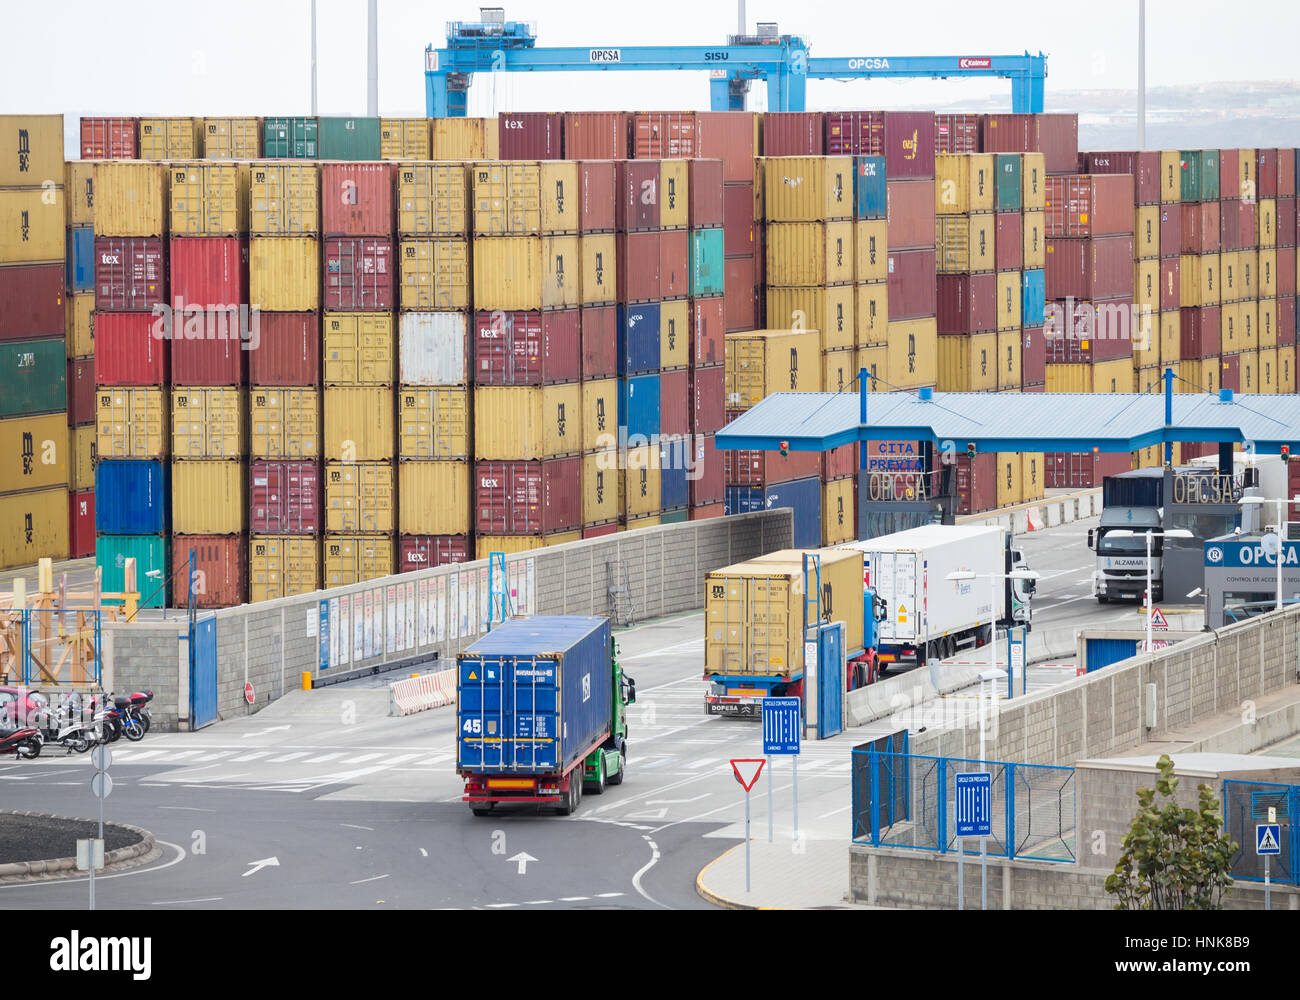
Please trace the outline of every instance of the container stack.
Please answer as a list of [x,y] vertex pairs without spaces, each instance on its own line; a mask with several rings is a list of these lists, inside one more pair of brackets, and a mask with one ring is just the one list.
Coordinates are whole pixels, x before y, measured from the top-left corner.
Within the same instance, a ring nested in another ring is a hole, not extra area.
[[155,161],[191,160],[203,158],[203,119],[190,117],[151,118],[143,117],[138,120],[138,150],[140,159]]
[[693,449],[694,469],[687,477],[691,520],[722,516],[725,512],[725,477],[724,456],[715,448],[715,435],[725,424],[725,331],[726,315],[725,282],[726,270],[725,187],[721,160],[696,158],[689,161],[689,208],[691,232],[691,298],[689,306],[689,434],[686,448]]
[[259,159],[262,155],[263,122],[257,117],[208,117],[203,122],[203,154],[206,159],[248,161]]
[[381,118],[380,123],[380,157],[385,160],[412,161],[426,161],[430,159],[430,120],[426,118]]
[[69,553],[72,558],[93,557],[95,546],[94,513],[94,476],[95,436],[93,331],[94,313],[94,161],[79,159],[65,163],[65,190],[67,211],[65,313],[65,333],[68,359],[69,507]]
[[397,167],[397,217],[400,290],[398,321],[398,485],[399,569],[406,571],[471,559],[471,453],[470,360],[474,355],[471,339],[469,234],[472,220],[471,169],[462,163],[405,162]]
[[498,123],[495,118],[457,118],[429,118],[430,159],[441,161],[447,160],[469,162],[498,159],[499,141]]
[[[317,164],[279,160],[256,161],[250,165],[249,317],[258,332],[258,347],[249,352],[249,599],[257,601],[309,592],[319,588],[324,477],[322,472],[320,270],[320,173]],[[281,126],[266,120],[267,155],[289,156],[291,135],[306,132],[290,122]]]
[[348,117],[323,117],[318,118],[319,158],[323,161],[380,161],[382,148],[381,133],[381,120],[377,117],[354,118]]
[[68,487],[70,470],[64,297],[66,221],[62,116],[0,116],[0,140],[5,151],[0,168],[0,446],[4,449],[0,475],[0,568],[24,566],[44,557],[66,559],[69,553]]
[[[994,391],[1006,387],[997,334],[1008,314],[1007,302],[1008,278],[995,270],[996,252],[1005,242],[997,238],[998,218],[994,216],[995,175],[993,154],[941,154],[936,157],[935,199],[937,268],[938,390],[954,392]],[[1013,277],[1018,286],[1018,272]]]
[[315,160],[319,158],[319,120],[315,117],[300,117],[268,117],[263,120],[263,156],[268,159],[282,158]]
[[135,557],[143,607],[164,607],[170,590],[169,534],[171,497],[168,459],[171,442],[169,384],[171,338],[186,332],[167,322],[169,305],[166,241],[170,211],[167,165],[142,159],[137,161],[102,161],[95,164],[95,359],[96,466],[95,475],[96,559],[106,591],[122,591],[124,559]]
[[1277,287],[1278,393],[1295,393],[1297,389],[1296,364],[1297,315],[1296,310],[1297,273],[1297,179],[1298,162],[1295,148],[1278,148],[1277,153],[1277,239],[1276,281]]

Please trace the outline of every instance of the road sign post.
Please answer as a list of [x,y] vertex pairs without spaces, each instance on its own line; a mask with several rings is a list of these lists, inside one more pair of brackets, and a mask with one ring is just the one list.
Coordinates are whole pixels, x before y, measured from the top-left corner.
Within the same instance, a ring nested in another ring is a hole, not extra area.
[[991,789],[992,775],[986,771],[955,775],[955,803],[956,835],[959,841],[958,850],[958,909],[964,909],[964,892],[963,867],[964,845],[961,841],[964,837],[978,836],[982,839],[981,861],[982,909],[987,909],[987,856],[983,849],[983,839],[991,835]]
[[1268,811],[1270,822],[1256,825],[1256,853],[1264,859],[1265,910],[1271,910],[1270,858],[1281,853],[1280,824],[1276,823],[1276,807],[1270,807]]
[[750,792],[757,780],[765,764],[765,759],[734,759],[730,760],[734,775],[745,791],[745,839],[746,861],[746,893],[750,891],[751,880],[750,811]]
[[[104,837],[104,801],[111,793],[113,785],[108,770],[112,760],[111,749],[105,744],[99,744],[92,752],[92,763],[95,769],[91,784],[92,791],[98,800],[98,830],[99,852],[97,856],[102,867],[102,845]],[[95,907],[95,873],[96,867],[93,856],[89,871],[89,909],[93,911]]]
[[[766,756],[791,756],[793,769],[793,820],[794,838],[798,839],[797,760],[801,750],[801,740],[803,728],[802,713],[802,699],[795,697],[767,697],[762,700],[763,737],[764,743],[763,751]],[[772,820],[773,810],[772,773],[769,767],[769,841],[772,840]]]

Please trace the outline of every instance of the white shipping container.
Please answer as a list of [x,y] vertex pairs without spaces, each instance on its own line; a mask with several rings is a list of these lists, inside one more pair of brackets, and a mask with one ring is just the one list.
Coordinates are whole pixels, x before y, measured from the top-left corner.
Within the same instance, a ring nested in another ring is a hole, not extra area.
[[465,386],[469,384],[467,314],[460,312],[402,312],[400,316],[399,341],[400,383],[411,386]]

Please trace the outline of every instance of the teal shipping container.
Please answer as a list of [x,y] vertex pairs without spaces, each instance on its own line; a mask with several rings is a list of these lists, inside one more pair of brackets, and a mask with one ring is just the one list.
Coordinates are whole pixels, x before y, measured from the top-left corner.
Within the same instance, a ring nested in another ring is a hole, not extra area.
[[854,217],[859,220],[880,219],[886,218],[888,206],[885,157],[878,155],[862,155],[854,157]]
[[67,362],[65,341],[63,337],[49,339],[0,342],[0,419],[25,415],[67,411]]
[[319,141],[320,159],[327,160],[367,161],[381,160],[381,135],[380,118],[355,118],[321,117],[319,121]]
[[691,297],[721,296],[724,292],[725,265],[724,260],[724,229],[720,228],[700,229],[691,231]]
[[[102,589],[106,592],[123,592],[125,582],[125,561],[129,558],[136,559],[136,585],[141,598],[139,606],[149,608],[165,607],[170,591],[169,568],[169,548],[166,535],[99,535],[96,540],[96,565],[102,572]],[[160,575],[153,577],[146,575],[153,570]]]
[[1022,183],[1021,156],[1017,153],[995,153],[995,189],[994,196],[995,212],[1020,212],[1022,205]]
[[313,117],[269,117],[264,120],[264,156],[269,159],[278,158],[318,159],[318,120]]
[[1218,150],[1186,150],[1180,152],[1180,201],[1185,202],[1207,202],[1220,199],[1219,157]]

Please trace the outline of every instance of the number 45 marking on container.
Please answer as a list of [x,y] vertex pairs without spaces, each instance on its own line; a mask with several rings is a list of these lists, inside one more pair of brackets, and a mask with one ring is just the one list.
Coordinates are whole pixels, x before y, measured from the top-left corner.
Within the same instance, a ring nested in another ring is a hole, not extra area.
[[464,732],[472,734],[481,734],[481,719],[467,719],[462,727]]

